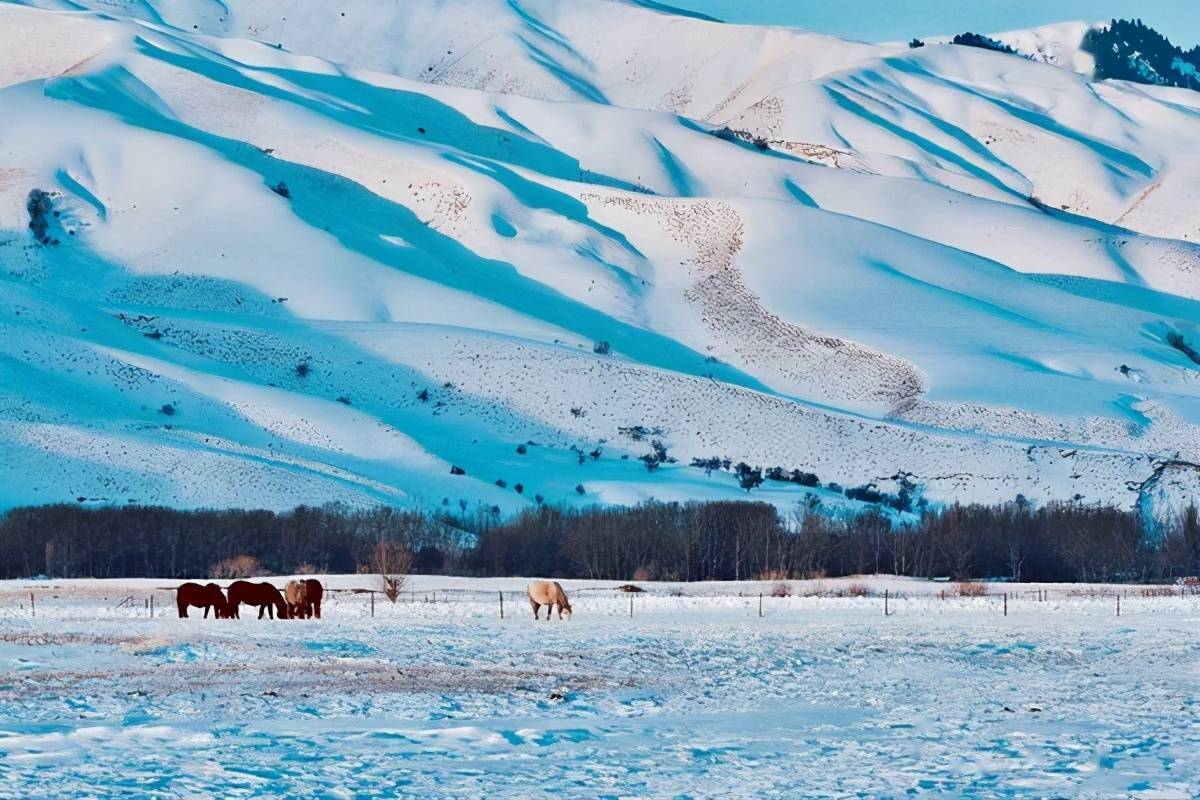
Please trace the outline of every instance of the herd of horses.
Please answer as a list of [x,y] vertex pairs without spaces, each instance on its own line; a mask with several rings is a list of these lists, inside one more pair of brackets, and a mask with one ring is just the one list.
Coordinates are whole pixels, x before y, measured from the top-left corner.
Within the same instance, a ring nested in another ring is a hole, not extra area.
[[240,618],[240,605],[257,606],[259,620],[266,614],[272,619],[303,619],[321,616],[321,602],[324,592],[321,582],[315,579],[289,580],[282,593],[275,585],[265,582],[233,581],[225,592],[215,583],[200,584],[192,582],[185,583],[178,588],[176,598],[179,617],[187,618],[189,607],[203,608],[205,619],[213,610],[217,619]]
[[[315,579],[290,580],[282,592],[271,583],[236,580],[224,591],[215,583],[200,584],[193,582],[184,583],[177,590],[177,605],[179,617],[187,618],[189,607],[203,608],[205,619],[213,610],[217,619],[240,618],[240,605],[258,606],[260,620],[266,613],[272,619],[292,619],[321,618],[321,602],[324,592],[321,582]],[[536,621],[542,606],[546,606],[548,622],[556,606],[560,621],[565,613],[569,618],[572,613],[571,605],[561,585],[555,581],[532,581],[528,587],[527,593]]]

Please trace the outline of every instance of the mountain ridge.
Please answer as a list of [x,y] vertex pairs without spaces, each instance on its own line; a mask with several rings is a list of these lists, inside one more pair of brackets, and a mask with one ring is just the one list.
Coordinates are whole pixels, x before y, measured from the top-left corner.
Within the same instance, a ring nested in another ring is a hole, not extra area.
[[[485,505],[509,512],[533,502],[581,503],[744,496],[733,474],[688,466],[712,458],[818,474],[821,488],[770,482],[750,494],[786,507],[812,496],[833,508],[857,504],[827,485],[917,486],[929,502],[1069,499],[1169,509],[1196,489],[1200,441],[1197,369],[1177,343],[1198,341],[1194,116],[1167,90],[1087,81],[1056,66],[953,45],[874,46],[779,29],[724,26],[614,3],[376,3],[346,7],[381,29],[356,44],[359,59],[379,59],[422,25],[423,41],[381,72],[335,58],[356,36],[281,10],[298,4],[94,3],[104,13],[0,4],[11,46],[0,57],[0,101],[13,111],[0,124],[0,268],[6,339],[0,407],[0,504],[64,501],[285,507],[305,502]],[[33,189],[50,192],[49,246],[31,240],[27,199]],[[435,44],[452,56],[427,79]],[[481,39],[484,10],[505,21]],[[753,66],[736,54],[755,42]]]

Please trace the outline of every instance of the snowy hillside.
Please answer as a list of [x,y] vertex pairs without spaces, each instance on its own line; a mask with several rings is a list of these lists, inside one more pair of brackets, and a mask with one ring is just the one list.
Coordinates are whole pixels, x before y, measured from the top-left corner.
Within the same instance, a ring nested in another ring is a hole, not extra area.
[[769,480],[750,495],[787,507],[813,493],[826,503],[850,502],[828,486],[914,487],[932,502],[1066,499],[1157,507],[1190,499],[1200,486],[1200,94],[1086,80],[1072,41],[1082,24],[1001,36],[1041,58],[1027,59],[947,44],[869,45],[786,29],[726,25],[612,0],[274,0],[35,0],[0,3],[0,506],[60,501],[281,507],[330,501],[490,507],[746,496],[731,471],[690,466],[698,458],[816,473],[821,489]]

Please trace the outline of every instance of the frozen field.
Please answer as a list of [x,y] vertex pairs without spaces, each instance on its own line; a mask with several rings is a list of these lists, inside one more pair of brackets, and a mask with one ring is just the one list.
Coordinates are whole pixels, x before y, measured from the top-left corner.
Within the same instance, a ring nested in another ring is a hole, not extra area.
[[[1193,797],[1200,793],[1200,598],[1125,596],[1117,619],[1114,596],[1077,595],[1058,586],[1040,603],[1033,586],[1011,586],[1006,618],[1001,597],[938,599],[946,584],[872,579],[869,588],[902,593],[885,619],[880,597],[766,597],[758,618],[758,594],[771,584],[654,585],[631,603],[608,583],[566,582],[576,610],[573,621],[535,624],[520,597],[525,581],[417,577],[410,596],[395,605],[346,592],[327,596],[320,622],[177,619],[167,581],[53,581],[0,583],[0,796],[9,797],[676,797]],[[369,577],[332,578],[335,587],[371,586]],[[506,590],[506,620],[498,619],[498,590]],[[850,581],[825,581],[821,590],[846,590]],[[151,618],[145,602],[153,592],[158,616]],[[797,595],[817,587],[796,581]]]

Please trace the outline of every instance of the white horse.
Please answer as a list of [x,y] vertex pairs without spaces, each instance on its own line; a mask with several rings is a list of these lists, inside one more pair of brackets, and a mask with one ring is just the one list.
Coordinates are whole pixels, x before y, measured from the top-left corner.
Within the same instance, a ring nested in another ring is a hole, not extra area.
[[542,605],[547,606],[547,621],[549,621],[555,605],[558,605],[558,616],[561,621],[564,610],[569,618],[573,612],[565,592],[559,583],[554,581],[532,581],[528,587],[528,597],[536,619],[539,619],[539,610]]

